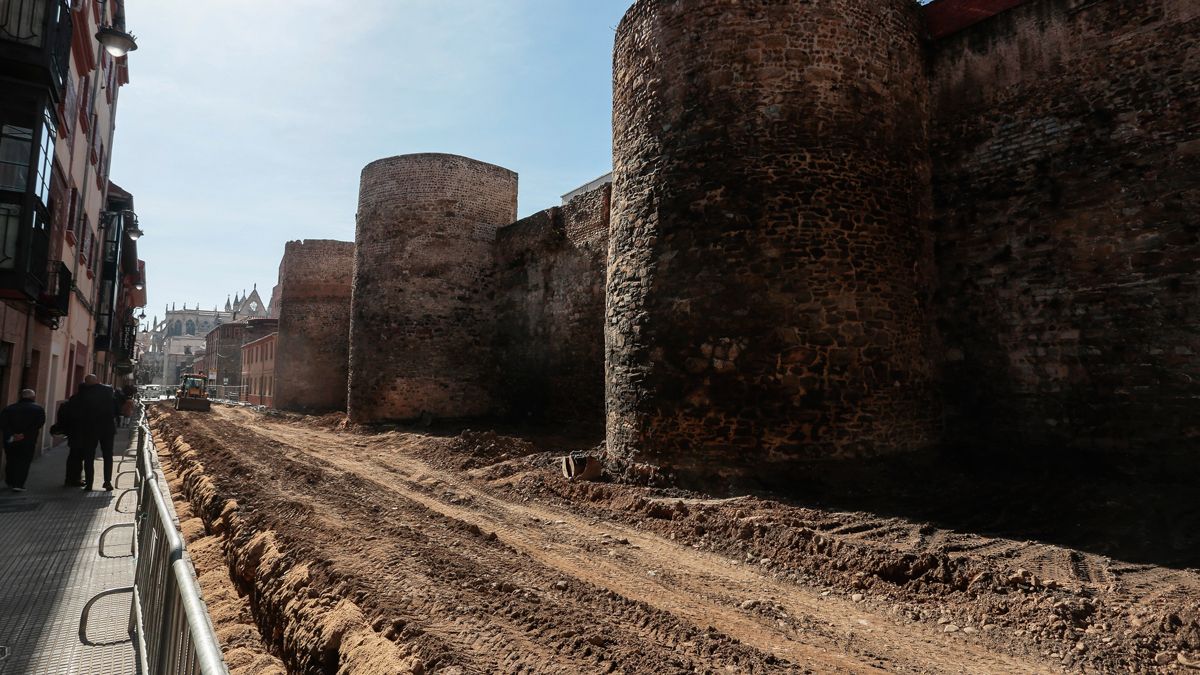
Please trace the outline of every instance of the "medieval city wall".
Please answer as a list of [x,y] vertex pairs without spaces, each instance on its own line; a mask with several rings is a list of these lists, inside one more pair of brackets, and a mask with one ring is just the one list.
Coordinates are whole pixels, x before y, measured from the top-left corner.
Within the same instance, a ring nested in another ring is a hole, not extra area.
[[492,350],[491,255],[497,229],[516,220],[517,175],[504,168],[451,154],[414,154],[377,160],[362,171],[356,235],[356,267],[351,335],[349,417],[356,422],[416,419],[427,415],[436,418],[470,418],[493,413],[497,370]]
[[942,0],[936,31],[910,0],[831,0],[824,2],[637,0],[618,29],[614,62],[614,183],[515,223],[517,175],[495,166],[452,155],[411,155],[380,160],[364,168],[359,206],[350,354],[350,416],[356,421],[489,417],[605,424],[609,453],[697,478],[782,475],[799,460],[855,458],[927,448],[947,441],[1116,448],[1178,445],[1200,437],[1194,406],[1200,362],[1200,276],[1198,96],[1200,92],[1200,5],[1186,0],[1007,0],[990,15]]
[[561,208],[548,209],[499,230],[495,247],[493,280],[496,296],[495,357],[500,374],[497,401],[498,410],[515,419],[542,422],[573,422],[601,429],[604,416],[604,371],[603,340],[607,238],[610,185],[577,196]]
[[348,363],[354,254],[354,243],[329,240],[288,241],[280,268],[279,319],[274,381],[275,385],[274,406],[281,409],[305,412],[345,410],[347,398]]
[[818,3],[638,0],[617,31],[614,72],[614,185],[607,292],[606,361],[608,451],[666,466],[682,474],[745,473],[767,475],[796,458],[861,456],[922,448],[937,439],[940,412],[933,386],[932,339],[927,307],[933,260],[927,240],[930,200],[926,86],[916,5],[908,0],[841,0]]
[[1200,4],[1192,0],[1034,0],[932,44],[932,144],[938,271],[938,322],[944,345],[945,390],[952,438],[964,444],[1044,445],[1092,448],[1175,448],[1200,438],[1200,303],[1200,25]]

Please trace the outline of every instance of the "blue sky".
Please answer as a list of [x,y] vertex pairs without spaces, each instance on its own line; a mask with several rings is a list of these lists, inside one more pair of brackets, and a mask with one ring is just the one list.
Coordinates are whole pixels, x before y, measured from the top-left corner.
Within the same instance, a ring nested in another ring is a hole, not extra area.
[[559,203],[559,195],[608,171],[611,163],[611,52],[615,29],[630,0],[208,0],[134,0],[127,5],[128,26],[138,37],[139,49],[129,56],[132,82],[121,91],[111,178],[133,194],[145,235],[138,248],[148,267],[149,315],[160,314],[165,303],[223,305],[227,294],[257,285],[267,298],[286,240],[309,238],[353,239],[359,171],[376,158],[415,152],[450,152],[498,164],[519,172],[521,216]]

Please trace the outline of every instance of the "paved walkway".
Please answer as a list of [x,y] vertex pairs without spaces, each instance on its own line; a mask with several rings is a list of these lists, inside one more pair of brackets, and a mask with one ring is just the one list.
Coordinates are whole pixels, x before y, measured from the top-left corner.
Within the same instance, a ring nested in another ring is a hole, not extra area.
[[[113,493],[99,490],[86,493],[79,489],[62,487],[67,452],[64,444],[39,457],[33,464],[25,493],[16,493],[3,486],[0,492],[0,675],[10,675],[136,673],[135,651],[128,632],[130,593],[107,596],[92,607],[87,637],[91,645],[82,644],[78,632],[80,614],[86,601],[105,589],[132,586],[134,570],[131,554],[132,528],[119,528],[107,537],[103,551],[98,546],[101,532],[113,524],[132,523],[137,498],[131,494],[121,500],[122,514],[115,510],[122,488],[133,487],[134,475],[121,476]],[[115,443],[117,456],[131,446],[131,430],[120,430]],[[96,486],[102,483],[102,461],[96,460]],[[133,461],[122,465],[118,456],[114,472],[135,467]]]

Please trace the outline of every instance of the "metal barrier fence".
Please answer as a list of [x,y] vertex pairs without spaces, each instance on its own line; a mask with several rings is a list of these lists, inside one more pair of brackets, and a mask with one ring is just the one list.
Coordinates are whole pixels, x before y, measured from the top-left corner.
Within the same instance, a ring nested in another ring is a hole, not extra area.
[[[138,500],[134,526],[133,553],[137,565],[133,587],[106,590],[85,604],[80,620],[80,639],[87,645],[86,632],[88,614],[93,604],[102,597],[127,592],[132,594],[129,630],[136,646],[140,673],[147,675],[228,675],[217,638],[201,596],[194,569],[184,554],[184,543],[172,517],[173,510],[160,487],[154,460],[153,442],[145,425],[137,426],[136,473],[136,485],[125,492],[136,492]],[[112,528],[101,534],[101,549],[105,537]]]

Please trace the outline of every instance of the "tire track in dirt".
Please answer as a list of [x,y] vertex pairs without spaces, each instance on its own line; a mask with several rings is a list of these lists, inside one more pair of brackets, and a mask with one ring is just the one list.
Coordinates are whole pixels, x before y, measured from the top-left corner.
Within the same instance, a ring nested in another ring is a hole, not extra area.
[[[994,672],[1028,673],[1046,670],[1046,666],[998,654],[977,645],[902,624],[844,600],[783,583],[713,554],[697,551],[614,523],[597,526],[573,513],[537,504],[516,503],[493,495],[459,477],[394,452],[382,459],[366,451],[342,449],[336,452],[319,452],[314,456],[356,476],[387,476],[372,480],[381,492],[397,493],[436,513],[495,532],[501,541],[547,567],[679,616],[696,626],[717,625],[721,631],[763,651],[825,670],[835,667],[866,672],[864,665],[840,656],[843,651],[858,655],[865,661],[885,664],[889,673],[899,670],[956,672],[964,668]],[[258,421],[254,429],[304,453],[306,448],[332,448],[341,441],[336,433]],[[634,546],[619,546],[619,554],[606,559],[543,528],[527,526],[530,521],[549,523],[579,539],[594,541],[625,539]],[[738,609],[740,603],[767,597],[773,612],[754,614]],[[851,528],[856,534],[876,528],[875,524]],[[438,491],[449,492],[459,504],[448,502]],[[251,413],[225,410],[232,419]],[[809,661],[819,655],[825,662]]]
[[[377,540],[388,542],[382,549],[414,551],[420,555],[394,556],[385,562],[367,560],[366,569],[387,570],[389,584],[371,584],[374,580],[354,579],[385,599],[377,604],[398,617],[391,622],[436,638],[459,657],[455,662],[475,672],[602,672],[617,670],[684,672],[711,667],[727,667],[743,672],[790,671],[786,664],[770,667],[774,659],[716,634],[679,625],[671,616],[592,587],[559,594],[551,607],[524,591],[553,573],[523,561],[513,550],[482,536],[479,530],[407,502],[401,495],[383,493],[356,475],[326,471],[323,460],[246,430],[231,431],[216,417],[193,420],[183,432],[190,438],[211,434],[241,457],[218,469],[230,456],[213,457],[206,467],[222,482],[239,486],[234,496],[255,510],[273,514],[276,506],[289,511],[296,533],[276,522],[276,531],[302,548],[303,559],[324,560],[332,569],[363,568],[363,548],[349,542]],[[851,663],[858,672],[868,671],[841,656],[821,660],[822,672],[849,672],[839,662]],[[495,578],[509,578],[518,583],[512,591],[485,584]],[[381,502],[396,504],[380,516],[363,518]],[[300,499],[313,501],[319,508],[296,508]],[[599,641],[588,640],[591,629],[602,635]],[[305,541],[304,533],[318,538],[317,542]],[[335,533],[332,541],[317,535]]]
[[[718,498],[610,483],[567,484],[542,467],[548,458],[526,439],[469,431],[449,437],[393,431],[365,434],[334,428],[336,420],[266,416],[244,409],[221,408],[188,433],[221,439],[214,451],[226,474],[246,473],[275,481],[268,490],[253,489],[268,514],[311,519],[312,504],[332,517],[316,536],[299,526],[289,529],[298,559],[322,561],[330,586],[346,588],[387,638],[417,649],[429,669],[458,665],[465,672],[727,672],[1041,672],[1164,672],[1198,654],[1197,610],[1199,576],[1192,570],[1116,562],[1100,554],[1038,542],[957,531],[900,517],[795,506],[760,497]],[[363,548],[348,543],[372,537],[379,541]],[[226,475],[242,487],[255,480]]]

